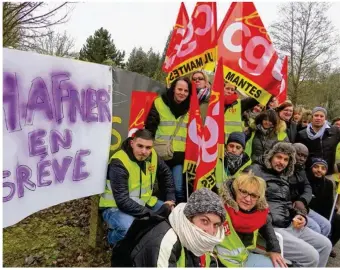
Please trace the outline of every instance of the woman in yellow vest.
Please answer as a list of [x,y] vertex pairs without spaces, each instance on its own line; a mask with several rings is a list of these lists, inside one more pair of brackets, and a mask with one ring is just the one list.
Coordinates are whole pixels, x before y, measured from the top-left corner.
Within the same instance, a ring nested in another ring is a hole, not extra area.
[[[149,267],[160,267],[164,268],[173,267],[201,267],[202,263],[200,257],[208,253],[213,252],[214,247],[223,241],[224,235],[222,224],[225,219],[226,213],[221,200],[217,194],[206,188],[202,188],[192,193],[187,203],[181,203],[174,208],[169,216],[168,220],[161,219],[157,222],[157,217],[150,218],[150,221],[136,220],[132,226],[126,237],[126,241],[118,244],[114,251],[112,262],[112,266]],[[119,260],[123,260],[125,256],[130,256],[126,261],[131,265],[124,264]],[[129,248],[129,243],[135,242],[132,247]],[[206,256],[209,262],[211,256]],[[208,268],[211,264],[207,262]],[[142,229],[142,235],[139,234]],[[149,226],[147,222],[151,223]]]
[[285,122],[279,119],[278,116],[274,110],[269,110],[262,112],[255,118],[255,122],[251,128],[250,138],[248,140],[246,144],[246,148],[245,152],[252,158],[252,162],[256,162],[261,159],[265,152],[271,149],[276,142],[282,141],[289,142],[287,135],[285,132],[286,128]]
[[[189,79],[185,77],[175,80],[167,91],[160,96],[156,98],[152,106],[145,122],[145,128],[149,130],[155,137],[155,142],[168,142],[172,140],[173,157],[170,159],[165,161],[172,171],[175,183],[176,201],[178,203],[185,201],[185,188],[183,184],[183,165],[185,157],[188,117],[188,112],[190,104],[191,88],[191,83]],[[162,159],[163,158],[159,152],[158,153]]]
[[[269,209],[268,205],[265,199],[265,193],[266,185],[264,180],[250,173],[241,175],[234,180],[226,181],[223,185],[221,192],[221,196],[227,212],[226,219],[224,223],[225,237],[222,243],[215,247],[220,266],[231,267],[287,267],[281,255],[280,247],[274,230],[271,223],[270,215],[268,215]],[[266,255],[256,254],[251,251],[255,249],[259,232],[266,241]]]
[[295,143],[296,138],[297,134],[297,122],[296,124],[293,120],[294,107],[293,105],[290,101],[286,101],[281,104],[275,109],[280,119],[286,123],[286,132],[290,143]]

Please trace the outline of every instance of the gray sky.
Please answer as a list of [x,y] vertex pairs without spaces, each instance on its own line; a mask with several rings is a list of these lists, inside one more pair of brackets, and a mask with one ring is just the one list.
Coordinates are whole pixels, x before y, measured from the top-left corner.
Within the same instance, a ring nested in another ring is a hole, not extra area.
[[[140,46],[146,51],[151,47],[156,51],[162,53],[169,33],[175,22],[181,1],[163,2],[149,2],[145,1],[131,2],[102,2],[97,2],[77,3],[69,21],[65,24],[55,27],[55,30],[60,31],[66,30],[75,40],[75,50],[79,51],[85,43],[87,38],[91,35],[98,29],[102,27],[109,31],[116,46],[119,50],[125,50],[127,59],[130,53],[135,46]],[[279,16],[277,11],[278,7],[282,2],[262,2],[255,2],[256,7],[266,28]],[[333,5],[328,14],[330,18],[340,31],[340,18],[339,14],[340,8],[340,2],[333,2]],[[222,2],[217,2],[217,18],[218,26],[220,25],[232,1],[224,1]],[[184,2],[190,17],[196,2],[195,1]],[[340,57],[340,48],[338,52]]]

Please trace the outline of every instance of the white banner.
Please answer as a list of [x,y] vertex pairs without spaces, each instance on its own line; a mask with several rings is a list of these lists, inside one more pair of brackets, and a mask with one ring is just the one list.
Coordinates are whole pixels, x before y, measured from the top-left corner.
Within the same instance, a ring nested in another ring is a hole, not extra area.
[[3,49],[3,223],[3,227],[11,226],[33,213],[48,207],[67,201],[104,192],[111,135],[111,118],[112,102],[111,98],[112,76],[109,66],[101,65],[74,60],[9,49]]

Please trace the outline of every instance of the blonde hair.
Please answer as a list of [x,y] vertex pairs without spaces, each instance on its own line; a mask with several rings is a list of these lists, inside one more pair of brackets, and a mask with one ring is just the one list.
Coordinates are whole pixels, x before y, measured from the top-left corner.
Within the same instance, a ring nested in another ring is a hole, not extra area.
[[240,175],[234,180],[232,185],[234,190],[237,190],[242,187],[255,186],[257,189],[260,197],[259,197],[258,201],[263,200],[265,197],[266,184],[265,180],[260,177],[256,176],[250,171],[249,173],[244,173]]
[[205,81],[208,85],[209,81],[209,79],[206,73],[202,70],[197,70],[199,71],[195,71],[191,74],[190,78],[191,82],[193,80],[193,76],[198,73],[202,74],[204,76],[205,80]]
[[304,121],[306,121],[311,122],[312,118],[312,111],[310,110],[306,110],[302,113],[301,122]]
[[294,108],[294,114],[298,113],[302,114],[305,110],[303,107],[299,106],[298,106]]

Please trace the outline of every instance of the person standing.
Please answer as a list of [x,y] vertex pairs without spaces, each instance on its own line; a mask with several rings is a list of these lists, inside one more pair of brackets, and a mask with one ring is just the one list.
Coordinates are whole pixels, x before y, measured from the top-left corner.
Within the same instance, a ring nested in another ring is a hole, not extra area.
[[284,121],[285,121],[286,125],[286,132],[289,139],[289,142],[294,143],[296,139],[297,131],[297,123],[295,123],[292,119],[294,108],[293,104],[291,102],[287,101],[286,101],[281,104],[275,109],[278,114],[279,118]]

